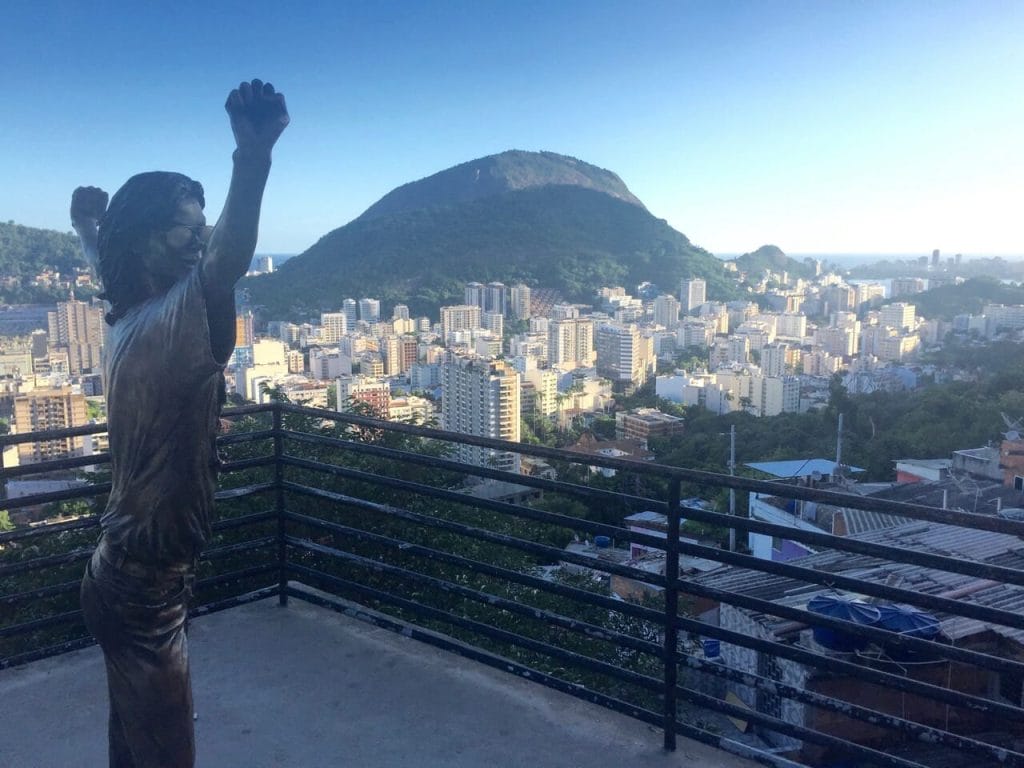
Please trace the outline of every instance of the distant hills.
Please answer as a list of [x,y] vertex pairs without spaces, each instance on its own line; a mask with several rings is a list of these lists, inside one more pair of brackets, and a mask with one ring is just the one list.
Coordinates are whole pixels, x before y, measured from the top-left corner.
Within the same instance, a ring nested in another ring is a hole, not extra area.
[[786,272],[792,276],[810,278],[814,277],[814,270],[812,266],[806,263],[787,256],[781,249],[774,245],[765,245],[750,253],[746,253],[733,260],[737,266],[738,270],[757,277],[763,276],[767,271],[778,272]]
[[463,302],[463,285],[469,281],[517,283],[556,290],[567,301],[591,302],[597,287],[621,285],[632,291],[639,282],[653,280],[664,292],[676,293],[682,277],[705,277],[710,299],[735,298],[736,286],[725,274],[722,262],[650,213],[615,174],[573,158],[546,152],[511,151],[465,163],[393,190],[353,221],[333,231],[273,274],[247,279],[244,284],[264,318],[298,319],[339,307],[343,298],[375,297],[387,307],[399,302],[407,304],[413,313],[435,315],[440,305]]
[[[71,233],[28,227],[9,221],[0,223],[0,274],[13,279],[0,283],[0,303],[13,304],[47,303],[67,298],[67,290],[32,284],[32,279],[47,269],[55,269],[63,275],[72,275],[76,268],[84,268],[88,266],[80,247],[77,236]],[[83,296],[90,293],[82,289]]]

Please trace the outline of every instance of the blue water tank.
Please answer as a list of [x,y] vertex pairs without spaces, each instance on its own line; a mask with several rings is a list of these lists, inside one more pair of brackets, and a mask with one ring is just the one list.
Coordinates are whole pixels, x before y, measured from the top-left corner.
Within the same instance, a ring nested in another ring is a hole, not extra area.
[[702,638],[702,644],[705,658],[718,658],[720,655],[720,640],[716,638]]
[[[817,595],[808,602],[807,610],[831,618],[843,620],[867,626],[876,626],[880,619],[880,612],[877,607],[843,595],[833,594],[829,595]],[[814,627],[813,632],[814,640],[824,647],[834,651],[847,652],[862,650],[869,645],[870,640],[864,637],[826,627]]]
[[603,535],[598,535],[594,537],[594,541],[595,545],[599,548],[607,548],[611,546],[611,537]]
[[[907,636],[927,640],[935,640],[940,633],[940,622],[935,616],[914,606],[903,604],[878,604],[880,614],[879,627]],[[899,661],[924,660],[922,652],[904,648],[895,644],[886,644],[886,651],[892,659]]]

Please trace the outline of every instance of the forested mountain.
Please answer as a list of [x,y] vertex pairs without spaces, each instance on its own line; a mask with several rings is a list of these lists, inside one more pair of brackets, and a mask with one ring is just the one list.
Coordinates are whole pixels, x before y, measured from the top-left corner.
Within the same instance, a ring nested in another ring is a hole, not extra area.
[[767,271],[780,272],[785,271],[792,276],[808,278],[814,278],[814,268],[803,261],[799,261],[788,256],[778,247],[774,245],[764,245],[754,251],[742,255],[733,260],[740,272],[744,272],[751,276],[761,277]]
[[903,302],[914,304],[918,315],[930,319],[952,320],[957,314],[981,314],[986,304],[1000,304],[1013,305],[1024,304],[1024,287],[1003,283],[997,279],[989,277],[977,277],[966,280],[962,284],[941,286],[921,293],[889,299],[884,303]]
[[21,303],[46,303],[67,297],[67,290],[43,285],[32,285],[34,278],[47,270],[53,270],[66,276],[73,275],[76,268],[88,267],[75,234],[22,226],[9,221],[0,223],[0,277],[6,278],[0,284],[0,302],[12,304]]
[[375,297],[387,305],[402,302],[416,314],[436,315],[439,305],[462,302],[464,284],[470,281],[516,283],[557,290],[565,300],[590,302],[597,287],[621,285],[632,291],[640,281],[655,281],[664,292],[676,293],[681,277],[705,277],[711,299],[734,298],[736,289],[719,260],[649,213],[614,174],[554,153],[511,152],[469,163],[394,190],[354,221],[330,233],[273,274],[247,280],[245,286],[266,318],[301,318],[339,307],[343,298]]

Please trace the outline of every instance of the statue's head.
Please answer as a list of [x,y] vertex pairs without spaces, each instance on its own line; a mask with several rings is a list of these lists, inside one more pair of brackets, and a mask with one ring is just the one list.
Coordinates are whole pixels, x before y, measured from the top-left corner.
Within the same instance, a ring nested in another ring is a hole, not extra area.
[[98,242],[99,259],[98,270],[104,289],[104,296],[111,304],[108,322],[113,323],[133,306],[167,289],[187,273],[198,261],[209,233],[203,213],[205,202],[202,185],[182,174],[167,172],[147,172],[131,177],[114,195],[99,225]]

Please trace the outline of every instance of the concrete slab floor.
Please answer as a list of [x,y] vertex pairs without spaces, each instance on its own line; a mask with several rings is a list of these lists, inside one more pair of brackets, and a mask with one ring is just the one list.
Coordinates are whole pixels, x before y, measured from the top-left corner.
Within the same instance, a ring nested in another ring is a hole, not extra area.
[[[196,619],[190,627],[199,768],[304,768],[328,766],[392,768],[674,768],[681,766],[728,768],[758,764],[683,738],[674,754],[661,750],[661,732],[643,723],[355,619],[296,600],[283,609],[272,599]],[[2,768],[93,768],[106,765],[106,689],[102,658],[98,648],[91,648],[0,672],[0,699],[3,703],[0,760]]]

